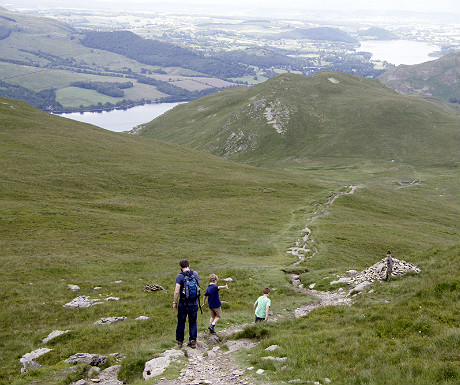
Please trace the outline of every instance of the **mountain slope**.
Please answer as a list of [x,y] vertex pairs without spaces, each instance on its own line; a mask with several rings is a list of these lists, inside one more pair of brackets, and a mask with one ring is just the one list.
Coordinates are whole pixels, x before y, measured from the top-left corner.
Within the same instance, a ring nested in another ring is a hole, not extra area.
[[309,78],[292,74],[280,75],[254,87],[226,90],[190,103],[179,106],[144,126],[141,135],[154,137],[189,145],[194,148],[241,161],[259,163],[269,159],[276,160],[291,158],[321,159],[334,158],[338,162],[357,160],[389,161],[396,160],[417,164],[459,164],[458,145],[460,139],[459,116],[448,112],[430,103],[400,95],[376,81],[342,73],[323,71]]
[[371,27],[365,30],[358,31],[358,35],[361,39],[378,40],[393,40],[398,39],[397,35],[383,28],[375,27]]
[[[234,163],[227,160],[171,144],[125,134],[119,134],[42,112],[16,100],[0,98],[0,246],[0,292],[0,330],[0,384],[12,384],[19,375],[18,358],[35,348],[35,342],[42,348],[40,340],[54,329],[73,329],[72,336],[54,346],[46,365],[54,365],[78,351],[109,352],[114,349],[132,357],[142,356],[147,361],[154,345],[169,344],[175,319],[170,304],[172,297],[141,292],[146,283],[160,284],[169,290],[177,273],[179,260],[186,257],[204,276],[213,272],[231,275],[256,293],[260,282],[248,283],[241,274],[256,274],[261,264],[279,276],[277,265],[287,263],[291,257],[285,251],[296,239],[297,231],[284,235],[291,226],[297,229],[303,225],[295,211],[309,202],[330,194],[330,186]],[[120,300],[80,311],[64,309],[63,305],[79,295],[106,296],[112,291],[119,294]],[[120,339],[120,329],[96,329],[91,323],[113,312],[130,317]],[[233,309],[246,312],[247,303],[238,299],[235,289]],[[133,319],[147,313],[156,321],[142,324]],[[66,285],[72,283],[81,286],[81,293],[72,293]],[[96,286],[104,287],[96,294],[92,289]],[[115,288],[113,281],[124,281]]]
[[[272,309],[282,321],[262,327],[266,338],[250,356],[251,364],[266,369],[267,380],[271,383],[299,378],[316,380],[327,377],[350,385],[369,377],[370,372],[384,384],[457,384],[459,377],[458,298],[459,240],[458,173],[453,169],[423,169],[391,167],[369,175],[366,164],[356,169],[363,186],[352,195],[344,195],[333,201],[339,192],[349,191],[343,184],[318,182],[239,164],[170,143],[106,131],[96,127],[46,114],[18,101],[0,98],[0,277],[0,384],[16,385],[37,383],[62,385],[86,377],[88,367],[65,364],[64,360],[80,351],[109,356],[108,365],[119,364],[109,354],[119,352],[125,355],[118,378],[127,383],[140,383],[145,362],[157,353],[173,347],[176,316],[170,302],[179,260],[187,257],[203,279],[212,272],[233,279],[225,293],[225,322],[235,325],[250,322],[252,303],[264,286],[274,287]],[[285,251],[299,243],[306,225],[311,229],[309,258],[289,271],[299,273],[304,287],[313,284],[320,290],[329,290],[337,275],[352,269],[362,269],[375,263],[390,246],[395,255],[420,266],[422,273],[397,278],[390,284],[375,284],[371,292],[356,297],[354,306],[318,310],[301,319],[292,319],[291,310],[312,299],[294,291],[282,269],[299,259]],[[53,349],[37,361],[43,368],[20,374],[19,358],[26,353],[45,346]],[[277,344],[288,358],[283,371],[264,359],[266,346]],[[61,306],[80,295],[101,300],[99,306],[69,310]],[[96,327],[93,322],[112,315],[128,317],[116,325]],[[423,182],[403,187],[393,182],[397,177],[414,174]],[[44,345],[41,340],[54,330],[71,331]],[[162,285],[166,290],[149,294],[142,291],[146,284]],[[311,371],[309,363],[317,359],[317,347],[326,341],[327,347]],[[348,181],[351,175],[341,168],[332,174]],[[199,330],[207,330],[208,317],[199,317]],[[79,293],[70,292],[68,284],[79,285]],[[320,171],[320,179],[329,168],[327,163]],[[140,315],[151,317],[148,321],[136,321]],[[381,361],[392,363],[382,369]]]
[[447,102],[456,103],[460,103],[460,52],[446,55],[438,59],[415,65],[400,65],[387,71],[377,78],[389,87],[403,94],[422,94],[432,96]]
[[299,28],[292,30],[288,32],[281,33],[277,36],[284,38],[293,39],[304,39],[326,41],[338,42],[351,43],[353,44],[358,43],[358,40],[347,33],[341,30],[336,28],[326,27],[317,27],[315,28],[311,28],[305,29]]

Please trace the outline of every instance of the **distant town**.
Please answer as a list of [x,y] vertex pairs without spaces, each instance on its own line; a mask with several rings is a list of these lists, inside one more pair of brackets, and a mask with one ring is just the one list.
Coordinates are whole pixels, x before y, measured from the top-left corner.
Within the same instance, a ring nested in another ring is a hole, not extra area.
[[[57,9],[21,10],[21,12],[54,18],[67,23],[76,28],[106,31],[127,30],[146,38],[173,41],[193,49],[212,54],[219,53],[224,55],[228,52],[257,50],[257,55],[263,56],[264,52],[259,49],[268,49],[267,66],[261,65],[255,77],[240,80],[253,84],[265,80],[278,72],[283,72],[283,66],[273,61],[273,52],[295,59],[301,59],[303,64],[299,72],[307,75],[321,69],[327,69],[346,72],[353,72],[362,76],[374,77],[390,67],[392,63],[372,59],[370,54],[360,50],[360,41],[396,39],[427,43],[440,48],[429,55],[435,58],[460,49],[460,25],[430,18],[425,14],[407,16],[407,13],[388,15],[325,13],[312,12],[311,19],[305,16],[276,18],[265,18],[234,16],[222,16],[190,14],[177,14],[161,12],[133,12]],[[349,41],[331,36],[307,40],[304,36],[294,35],[292,31],[307,31],[316,28],[339,30],[352,37]],[[366,35],[366,30],[375,29],[380,31],[373,35]],[[291,62],[285,69],[296,71]]]

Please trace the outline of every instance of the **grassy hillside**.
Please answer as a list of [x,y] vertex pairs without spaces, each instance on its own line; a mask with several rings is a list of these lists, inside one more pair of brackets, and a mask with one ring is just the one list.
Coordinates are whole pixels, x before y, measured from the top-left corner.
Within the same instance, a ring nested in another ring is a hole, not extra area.
[[300,75],[288,74],[280,75],[256,86],[226,90],[190,103],[179,106],[146,125],[140,134],[188,145],[194,148],[240,161],[261,165],[283,161],[310,164],[317,161],[338,164],[368,161],[386,162],[397,161],[423,165],[458,165],[458,144],[460,140],[460,117],[426,101],[400,95],[376,81],[342,73],[324,71],[307,78]]
[[[40,112],[21,102],[1,98],[0,106],[1,180],[0,219],[1,239],[1,326],[0,383],[11,384],[20,373],[19,356],[43,346],[38,342],[54,329],[74,330],[69,338],[55,346],[46,364],[56,364],[72,354],[85,351],[110,353],[122,351],[129,356],[128,362],[145,359],[154,351],[174,341],[174,313],[171,306],[174,281],[180,259],[187,257],[206,283],[206,275],[212,273],[233,277],[235,284],[226,298],[231,304],[227,321],[241,319],[264,284],[273,285],[284,278],[278,266],[288,264],[292,259],[285,251],[294,242],[303,223],[299,210],[309,210],[310,203],[330,194],[338,185],[329,185],[240,165],[206,154],[153,140],[115,133]],[[61,307],[79,294],[105,298],[110,293],[121,298],[119,302],[113,302],[87,309],[71,310]],[[117,314],[126,315],[129,320],[123,325],[103,330],[91,326],[97,319]],[[148,282],[164,286],[168,293],[142,293],[142,289]],[[141,323],[133,320],[140,315],[149,315],[152,321]],[[67,284],[78,284],[82,290],[75,294],[67,288]],[[264,278],[248,282],[250,276],[259,277],[264,269]],[[293,296],[288,302],[299,303],[301,296]],[[100,291],[93,291],[94,286],[102,286]],[[112,284],[121,279],[123,284]]]
[[[126,355],[119,378],[132,384],[139,384],[144,363],[154,354],[174,346],[175,313],[170,306],[178,260],[186,256],[205,282],[208,273],[234,278],[229,290],[220,295],[226,303],[221,326],[252,321],[252,304],[265,284],[275,289],[271,295],[274,314],[286,316],[285,322],[257,327],[252,334],[267,336],[251,356],[240,357],[248,364],[265,368],[269,383],[286,384],[288,380],[322,381],[327,377],[340,384],[457,384],[459,379],[460,323],[459,240],[458,169],[451,166],[416,166],[401,162],[365,162],[340,167],[318,161],[301,165],[284,160],[278,167],[290,168],[294,174],[251,167],[176,145],[147,138],[115,133],[41,112],[12,99],[0,99],[0,155],[1,159],[0,210],[1,311],[0,316],[0,384],[64,384],[83,376],[84,367],[75,372],[62,362],[77,351],[104,354],[120,352]],[[304,286],[315,282],[320,290],[331,290],[330,280],[350,269],[362,270],[380,260],[389,248],[396,257],[417,264],[422,270],[421,274],[397,278],[391,285],[376,284],[374,293],[358,296],[352,307],[317,310],[304,319],[292,320],[290,310],[312,299],[293,291],[282,269],[297,260],[286,252],[301,236],[306,224],[311,228],[317,254],[298,267]],[[45,345],[54,350],[37,361],[44,367],[20,376],[19,357],[44,345],[40,341],[54,330],[68,330],[72,332]],[[119,297],[120,301],[110,301],[85,309],[66,309],[61,306],[80,294],[96,298]],[[311,224],[311,217],[325,209],[328,198],[353,182],[362,186],[352,195],[339,197],[322,218]],[[275,342],[281,349],[273,354],[289,357],[284,366],[261,360],[265,348]],[[127,316],[127,321],[101,329],[93,325],[100,317]],[[141,290],[148,282],[162,285],[167,292],[145,293]],[[208,316],[199,316],[199,330],[206,330]],[[70,291],[67,284],[78,284],[81,289],[77,294]],[[151,316],[147,322],[134,321],[140,315]],[[416,179],[420,182],[409,185],[396,182]]]
[[387,71],[378,77],[383,83],[399,92],[406,94],[420,94],[432,96],[444,101],[457,104],[460,103],[460,91],[459,87],[460,79],[460,52],[456,52],[444,56],[438,59],[415,65],[401,65]]

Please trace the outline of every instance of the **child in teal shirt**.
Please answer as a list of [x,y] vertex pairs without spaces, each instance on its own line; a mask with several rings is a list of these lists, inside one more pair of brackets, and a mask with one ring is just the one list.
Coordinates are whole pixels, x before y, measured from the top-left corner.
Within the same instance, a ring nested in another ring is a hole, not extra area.
[[255,323],[263,321],[267,321],[271,304],[271,300],[268,298],[270,294],[270,290],[267,286],[263,290],[263,295],[259,297],[255,303],[254,302],[253,308],[255,311]]

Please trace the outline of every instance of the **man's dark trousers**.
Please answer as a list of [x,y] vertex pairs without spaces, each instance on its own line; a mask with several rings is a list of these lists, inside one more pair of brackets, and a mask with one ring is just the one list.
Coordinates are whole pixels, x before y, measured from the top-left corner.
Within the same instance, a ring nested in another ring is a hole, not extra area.
[[186,320],[188,316],[189,328],[189,341],[197,341],[197,321],[198,305],[189,305],[185,304],[178,306],[178,321],[176,331],[176,341],[180,342],[184,342],[184,335]]

